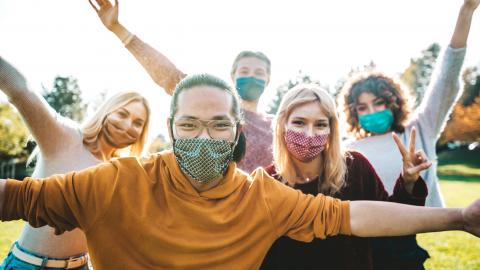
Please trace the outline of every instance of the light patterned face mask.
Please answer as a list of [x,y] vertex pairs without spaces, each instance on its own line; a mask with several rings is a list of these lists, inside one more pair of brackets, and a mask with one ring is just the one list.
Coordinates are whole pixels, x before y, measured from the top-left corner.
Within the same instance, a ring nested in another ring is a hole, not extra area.
[[284,137],[287,148],[292,155],[299,160],[303,162],[309,162],[313,160],[320,155],[325,148],[327,143],[328,143],[329,133],[322,134],[313,136],[307,136],[304,132],[300,132],[288,129],[286,132]]
[[222,176],[225,172],[230,162],[233,158],[233,152],[234,146],[231,142],[227,140],[204,138],[192,138],[188,139],[175,139],[173,147],[176,159],[183,173],[201,184],[205,184]]

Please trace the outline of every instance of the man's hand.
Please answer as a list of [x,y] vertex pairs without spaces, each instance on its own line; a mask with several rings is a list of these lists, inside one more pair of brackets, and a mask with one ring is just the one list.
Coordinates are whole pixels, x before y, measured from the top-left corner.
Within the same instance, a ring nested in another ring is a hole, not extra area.
[[478,237],[480,237],[480,199],[478,199],[475,201],[467,207],[463,209],[462,210],[462,214],[464,222],[464,230]]

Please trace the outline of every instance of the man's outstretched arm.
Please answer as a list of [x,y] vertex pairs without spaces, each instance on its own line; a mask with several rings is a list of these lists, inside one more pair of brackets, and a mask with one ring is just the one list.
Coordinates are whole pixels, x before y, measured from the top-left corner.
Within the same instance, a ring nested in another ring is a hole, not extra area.
[[418,233],[454,230],[462,230],[470,233],[476,236],[480,236],[480,198],[465,208],[445,208],[423,207],[386,202],[366,201],[350,201],[350,219],[351,231],[353,235],[363,237],[388,236],[394,236],[409,235]]

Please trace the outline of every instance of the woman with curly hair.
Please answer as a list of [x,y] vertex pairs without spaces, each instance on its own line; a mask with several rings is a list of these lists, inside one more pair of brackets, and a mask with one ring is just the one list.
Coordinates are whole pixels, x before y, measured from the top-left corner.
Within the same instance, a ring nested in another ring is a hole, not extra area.
[[[363,153],[369,160],[383,181],[388,192],[392,192],[395,184],[393,180],[402,172],[400,153],[395,150],[395,145],[390,133],[395,132],[405,144],[408,134],[415,127],[419,138],[416,143],[416,148],[423,149],[428,159],[435,162],[436,158],[435,144],[446,122],[447,117],[459,91],[459,77],[466,50],[466,44],[473,15],[480,2],[479,0],[465,0],[460,9],[455,29],[450,43],[436,69],[430,85],[419,107],[410,118],[410,100],[408,91],[393,79],[381,73],[372,72],[353,77],[345,84],[339,97],[339,102],[343,107],[349,132],[353,140],[348,146]],[[399,239],[395,245],[390,238],[387,245],[381,243],[379,249],[386,251],[383,258],[395,257],[400,263],[410,260],[423,262],[429,254],[418,246],[414,237]],[[423,171],[421,175],[427,184],[429,192],[425,206],[444,207],[445,204],[441,194],[436,173],[436,163],[427,170]],[[401,269],[422,269],[423,266],[415,267],[410,265]]]

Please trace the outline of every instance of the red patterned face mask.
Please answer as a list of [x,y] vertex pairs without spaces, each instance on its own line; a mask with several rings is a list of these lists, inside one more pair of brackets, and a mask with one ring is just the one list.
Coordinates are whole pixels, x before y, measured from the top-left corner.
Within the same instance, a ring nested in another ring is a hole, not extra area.
[[328,141],[329,133],[318,135],[312,136],[308,136],[303,132],[299,132],[288,129],[285,134],[284,138],[285,138],[286,145],[289,151],[294,157],[303,162],[309,162],[316,158],[325,148]]

